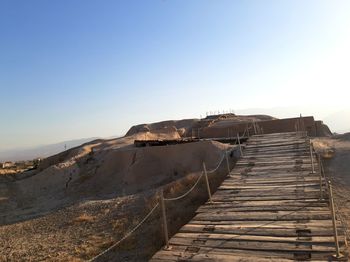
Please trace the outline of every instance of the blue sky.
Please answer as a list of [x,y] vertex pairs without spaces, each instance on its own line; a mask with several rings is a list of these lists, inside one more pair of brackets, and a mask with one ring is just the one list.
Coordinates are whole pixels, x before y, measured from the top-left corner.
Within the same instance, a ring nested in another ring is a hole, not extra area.
[[[131,125],[162,120],[198,117],[208,111],[233,109],[239,112],[251,108],[265,109],[287,107],[306,108],[305,113],[321,118],[349,108],[350,68],[350,1],[215,1],[211,0],[97,1],[82,0],[38,1],[0,0],[0,111],[2,121],[0,127],[0,149],[51,143],[78,138],[97,136],[102,137],[124,134]],[[283,110],[270,110],[276,116],[283,116]]]

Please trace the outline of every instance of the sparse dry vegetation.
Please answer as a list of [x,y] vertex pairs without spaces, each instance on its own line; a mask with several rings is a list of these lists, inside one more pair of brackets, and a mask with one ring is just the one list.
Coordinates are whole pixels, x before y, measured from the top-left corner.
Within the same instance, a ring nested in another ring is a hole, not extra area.
[[96,217],[86,214],[81,214],[81,215],[75,218],[74,221],[75,222],[86,222],[90,223],[95,222],[93,221],[97,218]]

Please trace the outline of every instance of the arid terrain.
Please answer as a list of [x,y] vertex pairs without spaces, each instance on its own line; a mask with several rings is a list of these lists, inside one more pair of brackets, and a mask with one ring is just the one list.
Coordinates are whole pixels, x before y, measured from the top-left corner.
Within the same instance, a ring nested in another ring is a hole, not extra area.
[[[107,140],[96,140],[47,158],[40,163],[37,169],[21,173],[0,175],[0,247],[0,261],[84,261],[92,258],[114,244],[135,226],[158,202],[159,190],[164,188],[165,197],[175,197],[187,191],[196,181],[202,170],[202,163],[205,162],[209,170],[216,167],[225,152],[234,149],[233,145],[206,140],[174,145],[150,147],[134,147],[134,140],[167,140],[193,136],[194,130],[207,127],[225,128],[233,123],[243,123],[247,121],[274,120],[268,116],[254,116],[248,117],[240,116],[220,117],[214,119],[170,121],[134,126],[127,133],[125,137]],[[97,261],[146,261],[164,244],[159,207],[136,232]],[[315,145],[326,152],[333,151],[333,157],[325,160],[327,172],[337,184],[337,197],[343,212],[349,219],[350,215],[350,179],[349,174],[350,142],[349,135],[335,137],[319,138],[315,139]],[[191,219],[197,207],[208,199],[204,182],[201,180],[197,188],[184,199],[167,204],[168,219],[170,223],[170,234],[174,234],[181,226]],[[218,171],[209,177],[213,191],[221,182],[227,173],[225,161],[219,167]],[[230,163],[234,164],[235,158],[234,153],[230,158]]]
[[[0,176],[0,240],[2,248],[0,252],[0,261],[83,261],[91,258],[104,250],[117,241],[142,219],[157,201],[159,189],[165,185],[165,194],[169,196],[180,194],[191,186],[202,171],[202,161],[210,168],[216,166],[222,156],[231,146],[212,141],[205,141],[161,147],[150,147],[136,148],[133,144],[134,140],[165,139],[177,139],[191,128],[194,120],[186,120],[179,130],[174,125],[169,127],[167,122],[152,130],[130,132],[123,138],[107,140],[97,140],[50,157],[43,160],[36,170]],[[159,209],[137,233],[147,232],[149,236],[142,236],[140,243],[136,241],[134,235],[117,248],[118,253],[110,252],[116,261],[145,260],[157,250],[163,243],[161,232]],[[200,190],[195,190],[180,206],[174,205],[169,213],[169,219],[173,220],[170,230],[174,232],[191,217],[197,206],[207,199],[205,188],[203,184]],[[226,166],[220,166],[217,177],[210,178],[214,187],[226,171]]]

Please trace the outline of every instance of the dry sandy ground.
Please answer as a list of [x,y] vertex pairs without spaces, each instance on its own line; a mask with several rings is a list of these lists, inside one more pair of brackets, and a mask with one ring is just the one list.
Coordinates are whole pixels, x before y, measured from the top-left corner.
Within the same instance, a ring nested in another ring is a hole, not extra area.
[[[223,154],[230,146],[208,141],[169,146],[136,148],[132,145],[134,139],[151,138],[176,138],[177,134],[172,129],[164,133],[150,132],[142,133],[118,139],[95,141],[51,157],[43,161],[38,170],[27,174],[0,177],[0,257],[0,261],[81,261],[91,258],[117,241],[131,228],[154,206],[160,187],[166,186],[166,195],[179,194],[191,186],[201,170],[203,161],[211,168],[215,166]],[[143,228],[133,237],[111,252],[105,261],[146,261],[163,243],[158,209]],[[207,199],[204,184],[201,189],[197,191],[180,207],[176,205],[168,213],[172,221],[170,231],[174,232],[191,218],[195,209]],[[213,185],[220,183],[214,178]]]

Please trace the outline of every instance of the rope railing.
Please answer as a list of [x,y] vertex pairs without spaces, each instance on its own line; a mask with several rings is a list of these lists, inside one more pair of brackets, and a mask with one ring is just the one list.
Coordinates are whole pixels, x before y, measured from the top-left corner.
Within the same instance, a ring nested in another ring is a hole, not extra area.
[[[198,184],[200,180],[200,179],[206,174],[202,171],[200,176],[198,178],[194,184],[188,191],[181,195],[177,197],[171,198],[164,198],[164,201],[172,201],[179,200],[185,197],[194,190],[194,189]],[[213,173],[217,171],[221,165],[223,161],[224,160],[227,153],[227,151],[225,151],[225,152],[215,168],[209,171],[206,171],[207,174]]]
[[[338,206],[336,200],[333,195],[332,188],[332,184],[331,180],[335,180],[330,177],[326,177],[326,175],[321,156],[315,149],[313,144],[310,138],[310,155],[312,167],[312,173],[316,173],[315,171],[313,158],[313,154],[315,154],[318,161],[318,171],[320,178],[320,200],[323,199],[323,190],[324,184],[328,195],[329,205],[331,209],[332,218],[334,234],[335,239],[336,251],[336,257],[342,257],[339,246],[338,237],[338,231],[336,223],[337,216],[341,222],[343,231],[345,238],[345,243],[347,247],[350,235],[346,220],[343,216],[341,211]],[[323,182],[324,179],[325,184]]]
[[219,162],[217,166],[213,169],[209,171],[207,171],[208,174],[216,172],[225,158],[225,156],[226,152],[225,152]]
[[[343,212],[341,211],[337,202],[338,202],[336,198],[334,198],[334,204],[336,216],[338,217],[341,222],[343,226],[343,231],[346,237],[347,242],[349,242],[350,240],[350,231],[348,226],[347,221],[343,215]],[[324,167],[323,162],[321,158],[320,154],[318,154],[319,160],[319,166],[321,174],[321,177],[326,181],[326,185],[330,184],[328,182],[328,181],[332,181],[333,183],[335,182],[333,178],[331,177],[326,177],[326,173]],[[329,196],[328,187],[328,186],[325,187]]]
[[88,262],[92,262],[101,257],[111,250],[117,246],[131,235],[146,221],[157,208],[159,205],[159,203],[157,203],[147,215],[131,230],[118,241],[114,244],[99,254],[89,260],[88,261]]
[[[171,198],[164,198],[163,195],[163,190],[161,190],[160,195],[160,203],[157,203],[143,219],[131,230],[126,234],[119,240],[111,246],[105,250],[89,260],[86,261],[91,262],[93,262],[100,258],[113,249],[133,234],[137,229],[141,227],[141,226],[152,214],[159,206],[161,206],[163,217],[163,221],[166,221],[164,201],[174,201],[179,200],[186,197],[188,195],[196,188],[200,181],[203,176],[205,176],[206,178],[207,188],[209,191],[209,198],[211,201],[211,195],[209,187],[209,183],[207,177],[207,174],[216,172],[220,166],[227,155],[227,151],[224,152],[218,164],[216,167],[208,172],[206,171],[204,161],[203,163],[204,169],[196,181],[193,185],[188,191],[181,195],[177,197]],[[164,225],[164,230],[166,230],[166,246],[169,246],[168,241],[167,225]]]
[[[207,175],[214,173],[218,170],[226,156],[228,173],[230,172],[230,168],[228,158],[227,156],[229,151],[225,151],[217,165],[214,169],[207,171],[204,161],[203,163],[203,170],[198,178],[191,188],[180,196],[171,198],[164,198],[163,193],[163,189],[161,190],[159,195],[160,197],[159,203],[157,203],[143,219],[131,230],[126,234],[118,241],[105,250],[89,260],[89,262],[93,262],[100,258],[110,251],[116,247],[126,239],[132,235],[152,214],[156,209],[160,206],[162,210],[163,221],[163,225],[165,236],[166,247],[169,247],[169,242],[168,233],[166,221],[167,221],[166,217],[165,206],[165,201],[175,201],[184,198],[192,192],[196,188],[200,181],[204,175],[207,188],[209,198],[209,202],[212,202],[211,198],[211,194],[209,182]],[[239,134],[238,133],[234,145],[239,144],[239,148],[242,156],[242,151]],[[247,131],[249,135],[249,126],[247,126],[242,136],[243,138],[246,134]]]
[[185,197],[195,189],[199,182],[202,177],[203,177],[204,173],[202,172],[201,171],[201,175],[200,175],[195,183],[188,191],[181,195],[177,197],[171,198],[164,198],[164,201],[174,201],[179,200]]
[[[347,221],[340,210],[338,205],[336,201],[334,202],[336,213],[342,223],[343,227],[343,230],[346,237],[347,242],[350,240],[350,236],[349,229],[347,223]],[[345,243],[347,244],[349,243]]]

